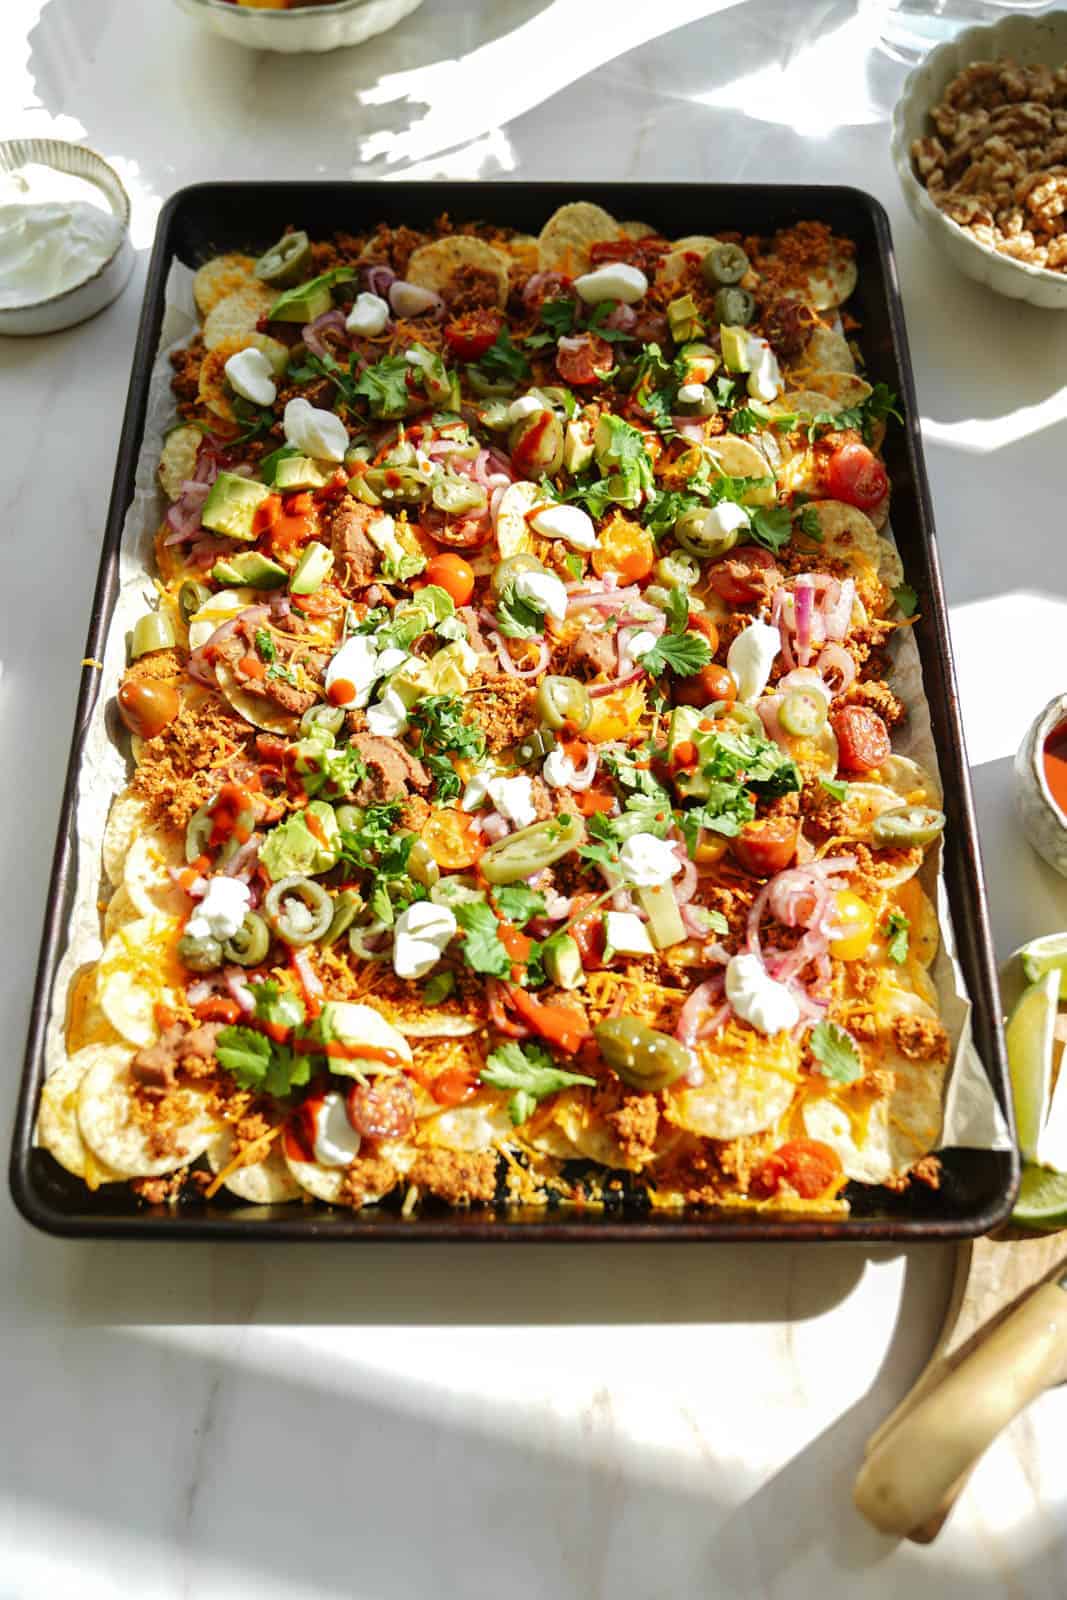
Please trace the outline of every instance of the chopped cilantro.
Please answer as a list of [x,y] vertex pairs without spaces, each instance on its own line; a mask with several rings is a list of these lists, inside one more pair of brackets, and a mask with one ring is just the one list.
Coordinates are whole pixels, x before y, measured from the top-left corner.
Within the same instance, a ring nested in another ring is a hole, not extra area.
[[427,754],[422,758],[435,782],[435,799],[440,805],[460,796],[463,786],[452,760],[447,754]]
[[531,368],[525,356],[513,341],[507,328],[503,327],[492,345],[479,360],[474,369],[490,384],[508,381],[516,384],[530,376]]
[[274,663],[276,659],[276,650],[273,639],[268,630],[261,628],[255,631],[254,642],[256,651],[261,660],[267,663]]
[[509,1102],[509,1113],[513,1124],[517,1126],[528,1118],[542,1099],[565,1088],[582,1085],[595,1086],[595,1079],[558,1068],[547,1050],[539,1044],[530,1043],[523,1046],[509,1040],[491,1053],[480,1074],[482,1082],[497,1088],[515,1090]]
[[544,914],[545,904],[543,895],[530,889],[523,884],[512,884],[499,887],[494,892],[494,900],[502,917],[520,928],[533,919]]
[[792,531],[792,519],[790,510],[785,507],[756,507],[750,511],[751,532],[757,541],[776,554],[789,542]]
[[812,1054],[819,1064],[819,1070],[823,1076],[836,1083],[847,1084],[854,1082],[864,1074],[857,1044],[851,1034],[838,1024],[824,1019],[816,1024],[811,1032],[809,1041]]
[[700,634],[670,632],[660,637],[652,648],[640,658],[640,664],[650,675],[657,675],[669,667],[680,676],[691,676],[710,663],[712,655],[707,639]]
[[454,911],[457,922],[465,935],[462,946],[464,960],[473,971],[497,977],[509,977],[511,973],[512,959],[499,937],[499,923],[492,909],[484,902],[472,902],[456,904]]
[[222,1029],[216,1039],[216,1055],[221,1066],[232,1075],[241,1087],[265,1092],[280,1098],[288,1095],[294,1087],[305,1085],[310,1081],[312,1057],[306,1054],[296,1054],[286,1045],[273,1042],[264,1035],[244,1026],[229,1026]]
[[813,541],[819,543],[823,543],[823,535],[820,521],[814,506],[804,505],[797,518],[797,525],[804,536]]
[[887,949],[890,959],[901,965],[907,959],[909,951],[910,922],[907,916],[897,908],[889,913],[884,932],[887,942]]
[[728,427],[731,433],[745,435],[761,431],[767,421],[749,406],[742,406],[733,412],[729,419]]
[[538,331],[526,337],[522,342],[530,349],[540,349],[556,342],[558,338],[572,333],[575,326],[576,308],[574,302],[569,298],[547,299],[540,308],[539,319],[542,331]]
[[289,1028],[299,1027],[305,1021],[306,1011],[303,999],[293,990],[284,987],[272,978],[258,982],[251,982],[248,987],[254,998],[256,1017],[268,1023]]
[[411,394],[408,379],[412,369],[402,356],[387,356],[380,362],[365,368],[353,386],[353,395],[366,398],[372,416],[381,419],[394,419],[404,416],[408,409]]
[[478,760],[485,754],[485,741],[482,731],[466,722],[463,717],[464,702],[459,695],[440,694],[422,697],[409,711],[409,722],[419,733],[419,742],[415,753],[421,757],[429,750],[440,752],[451,752],[469,759]]

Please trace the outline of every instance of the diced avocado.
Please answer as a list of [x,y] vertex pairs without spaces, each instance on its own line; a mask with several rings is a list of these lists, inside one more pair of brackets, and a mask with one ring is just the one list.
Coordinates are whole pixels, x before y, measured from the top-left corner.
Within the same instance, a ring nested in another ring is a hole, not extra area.
[[579,946],[571,934],[557,933],[546,940],[541,951],[545,972],[550,982],[563,989],[573,989],[580,985],[584,976]]
[[700,318],[699,309],[691,294],[687,294],[671,301],[667,308],[668,324],[672,338],[679,344],[695,340],[703,331],[703,324]]
[[278,491],[301,490],[313,490],[323,487],[329,479],[315,461],[305,455],[296,455],[283,458],[277,462],[274,471],[274,486]]
[[222,470],[213,483],[205,500],[201,516],[202,526],[209,531],[249,542],[256,537],[253,525],[257,508],[272,492],[265,484]]
[[583,419],[577,419],[568,423],[565,427],[563,465],[572,476],[586,469],[593,459],[594,451],[593,442],[588,424]]
[[355,269],[350,267],[336,268],[285,291],[272,306],[268,315],[268,320],[304,323],[314,320],[332,308],[332,284],[349,280],[355,276]]
[[672,761],[678,746],[683,743],[695,741],[702,715],[700,709],[686,705],[681,705],[674,708],[671,713],[668,735],[668,761]]
[[732,372],[747,372],[750,367],[748,351],[748,332],[743,326],[720,325],[722,355],[727,368]]
[[263,589],[271,589],[284,586],[288,576],[285,567],[256,551],[238,552],[216,562],[210,574],[215,581],[227,585],[246,586]]
[[685,364],[687,382],[697,382],[706,384],[719,365],[719,357],[707,344],[700,342],[686,343],[679,353]]
[[309,595],[317,591],[329,575],[334,563],[333,553],[325,546],[317,541],[311,541],[305,548],[293,573],[290,583],[291,593],[295,595]]
[[668,884],[636,888],[634,893],[638,903],[648,916],[648,933],[655,948],[661,950],[683,941],[686,937],[686,932],[673,890]]
[[[260,860],[274,883],[290,875],[317,875],[330,870],[340,857],[341,845],[340,830],[334,808],[325,802],[313,800],[307,806],[270,831],[260,853]],[[305,818],[310,815],[317,825],[315,834],[307,827]]]
[[423,696],[446,694],[461,694],[466,692],[476,659],[469,645],[461,641],[455,641],[445,646],[428,659],[413,657],[389,677],[389,686],[397,691],[406,706],[410,707]]

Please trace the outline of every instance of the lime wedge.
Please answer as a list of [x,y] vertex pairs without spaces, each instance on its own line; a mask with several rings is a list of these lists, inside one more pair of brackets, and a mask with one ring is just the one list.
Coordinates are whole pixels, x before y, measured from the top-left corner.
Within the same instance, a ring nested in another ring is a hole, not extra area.
[[1060,971],[1053,968],[1023,992],[1007,1023],[1006,1042],[1020,1148],[1025,1160],[1034,1161],[1050,1098],[1054,1035],[1060,984]]
[[1026,1166],[1023,1171],[1020,1189],[1015,1209],[1011,1221],[1022,1227],[1049,1231],[1067,1225],[1067,1175],[1048,1171],[1037,1166]]
[[1029,982],[1034,983],[1046,972],[1055,970],[1062,974],[1067,972],[1067,932],[1058,932],[1041,937],[1030,942],[1019,951],[1026,977]]

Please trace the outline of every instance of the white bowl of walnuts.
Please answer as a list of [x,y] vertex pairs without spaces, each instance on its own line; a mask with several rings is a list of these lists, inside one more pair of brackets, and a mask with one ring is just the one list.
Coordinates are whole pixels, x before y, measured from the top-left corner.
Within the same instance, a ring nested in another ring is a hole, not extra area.
[[916,220],[963,272],[1001,294],[1046,308],[1067,309],[1067,11],[1035,17],[1012,15],[991,26],[970,28],[932,52],[908,78],[893,117],[892,152],[905,197]]

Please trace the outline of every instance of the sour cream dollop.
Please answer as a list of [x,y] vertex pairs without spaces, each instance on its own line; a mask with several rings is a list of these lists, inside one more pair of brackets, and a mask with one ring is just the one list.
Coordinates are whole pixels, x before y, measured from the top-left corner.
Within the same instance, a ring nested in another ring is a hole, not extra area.
[[369,292],[363,292],[358,295],[346,320],[346,330],[360,336],[375,337],[383,332],[389,319],[389,305],[382,297]]
[[286,442],[313,459],[342,462],[349,442],[349,436],[341,419],[333,412],[314,407],[305,398],[291,399],[286,406],[283,421]]
[[801,1014],[796,999],[785,985],[771,978],[758,955],[747,953],[733,956],[726,969],[725,984],[726,997],[735,1013],[764,1035],[773,1035],[796,1026]]
[[641,270],[627,263],[613,262],[578,277],[573,285],[586,304],[596,304],[606,300],[615,300],[629,305],[641,299],[648,290],[648,280]]
[[730,646],[727,657],[727,667],[736,682],[738,699],[747,704],[753,704],[764,691],[781,646],[781,635],[777,627],[756,619],[740,632]]
[[682,863],[672,844],[651,834],[637,833],[623,843],[619,852],[619,870],[628,882],[637,887],[656,887],[667,882],[682,870]]
[[396,918],[393,958],[395,975],[405,979],[417,979],[426,975],[439,960],[445,948],[456,932],[458,924],[450,908],[427,901],[413,903]]
[[68,290],[91,276],[113,256],[122,239],[122,223],[111,211],[103,191],[89,181],[37,163],[28,163],[0,178],[0,309],[24,306]]
[[320,1105],[316,1106],[314,1117],[314,1156],[318,1164],[329,1167],[347,1167],[355,1158],[361,1146],[361,1137],[349,1120],[344,1096],[335,1090],[324,1095]]
[[545,614],[558,621],[565,620],[567,609],[567,594],[562,580],[549,572],[523,571],[516,576],[513,587],[516,596],[527,601]]
[[539,511],[531,519],[534,529],[544,537],[559,538],[577,549],[588,550],[596,547],[597,539],[595,526],[587,513],[579,507],[571,505],[550,505]]
[[224,369],[227,380],[236,394],[254,404],[264,407],[273,405],[277,395],[277,389],[269,360],[261,350],[251,347],[233,354],[226,362]]
[[235,878],[224,876],[217,876],[208,880],[207,889],[186,926],[186,933],[193,938],[213,938],[220,942],[230,939],[239,931],[250,906],[250,891],[248,885]]

